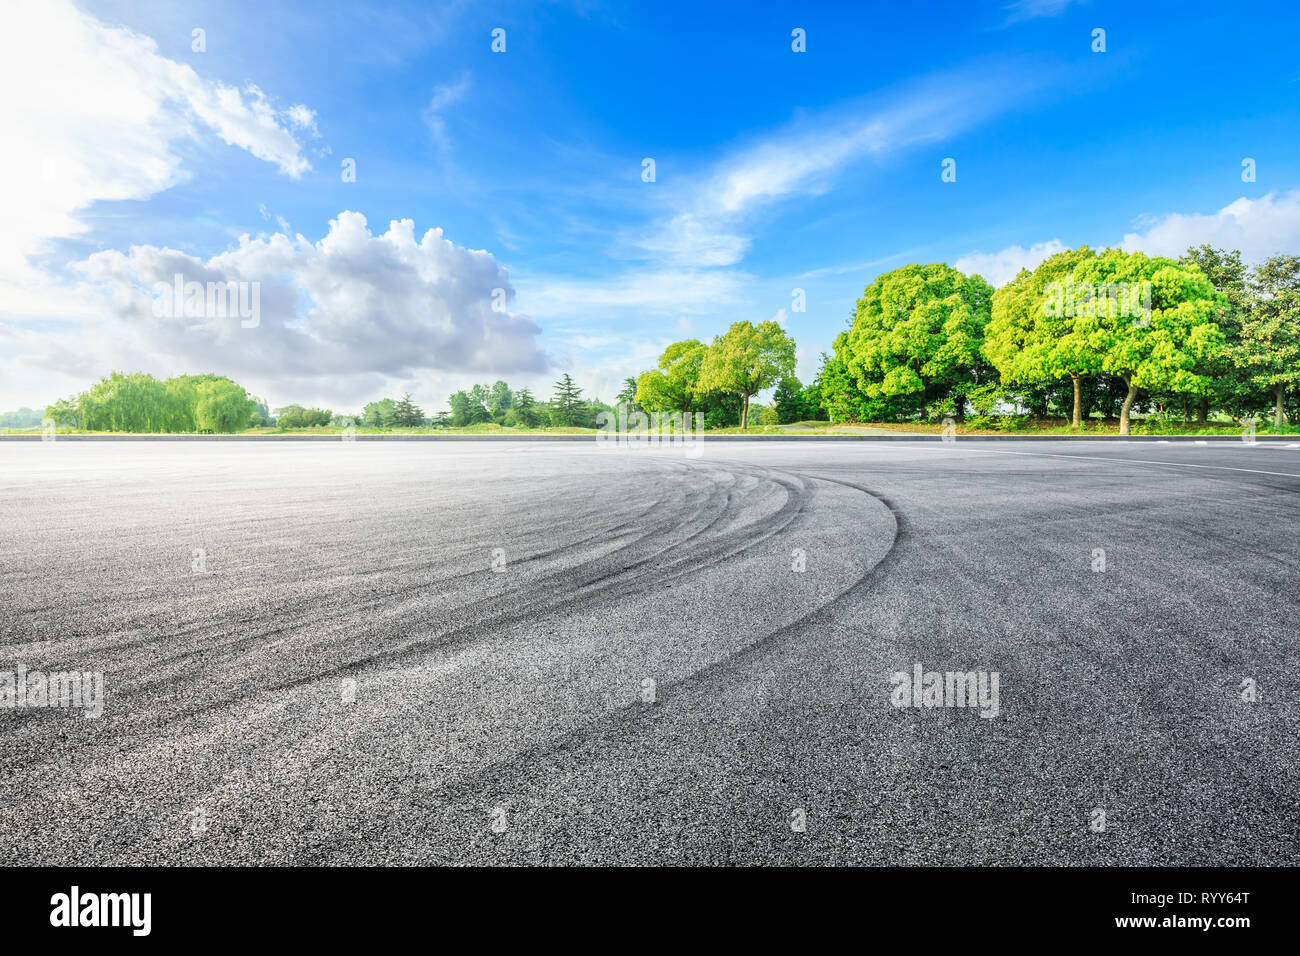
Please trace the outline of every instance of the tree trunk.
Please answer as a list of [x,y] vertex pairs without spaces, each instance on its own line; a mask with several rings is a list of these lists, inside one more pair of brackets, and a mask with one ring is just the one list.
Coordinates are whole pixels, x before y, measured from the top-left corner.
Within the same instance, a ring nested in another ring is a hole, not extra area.
[[1130,411],[1136,397],[1138,389],[1130,383],[1128,386],[1128,391],[1121,410],[1120,425],[1119,435],[1123,436],[1130,436]]
[[1072,428],[1078,430],[1081,426],[1081,378],[1079,374],[1071,373],[1073,388],[1073,397]]
[[1208,396],[1202,396],[1199,403],[1198,407],[1197,424],[1203,425],[1207,424],[1210,400]]
[[1280,383],[1276,386],[1275,397],[1274,424],[1276,429],[1280,431],[1283,425],[1283,402],[1286,389],[1285,383]]
[[747,429],[747,424],[749,401],[749,395],[744,395],[742,400],[741,419],[741,429]]

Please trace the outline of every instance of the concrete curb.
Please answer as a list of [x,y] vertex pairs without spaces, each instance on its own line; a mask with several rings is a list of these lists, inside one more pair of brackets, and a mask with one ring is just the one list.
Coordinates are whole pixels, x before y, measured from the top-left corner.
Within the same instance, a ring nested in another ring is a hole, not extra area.
[[[56,436],[54,442],[212,442],[268,442],[342,442],[342,435],[109,435],[79,434]],[[1149,435],[1120,438],[1115,436],[995,435],[991,436],[960,436],[953,442],[1017,442],[1186,443],[1243,444],[1239,436],[1219,436]],[[941,442],[940,436],[931,434],[897,435],[823,435],[790,434],[786,435],[709,435],[700,440],[707,443],[752,442]],[[355,435],[356,442],[388,441],[441,442],[561,442],[596,443],[598,435]],[[1300,443],[1300,436],[1268,436],[1255,439],[1259,444]],[[27,435],[0,435],[0,441],[42,441],[41,434]]]

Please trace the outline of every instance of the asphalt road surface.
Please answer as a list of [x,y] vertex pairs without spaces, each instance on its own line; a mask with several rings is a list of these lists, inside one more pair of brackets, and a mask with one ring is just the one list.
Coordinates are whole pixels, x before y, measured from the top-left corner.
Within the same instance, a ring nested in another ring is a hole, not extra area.
[[[807,442],[705,443],[702,455],[544,443],[0,443],[0,671],[102,673],[106,693],[101,717],[27,697],[0,708],[0,859],[9,864],[526,864],[1300,864],[1300,520],[1300,448],[1278,443]],[[988,674],[983,706],[896,706],[916,669]]]

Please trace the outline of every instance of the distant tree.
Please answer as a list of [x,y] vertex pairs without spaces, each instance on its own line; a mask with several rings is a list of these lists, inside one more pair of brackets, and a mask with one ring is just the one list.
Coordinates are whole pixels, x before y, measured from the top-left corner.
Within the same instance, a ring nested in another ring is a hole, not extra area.
[[819,371],[818,376],[802,390],[801,399],[807,420],[818,421],[827,421],[829,417],[822,403],[821,386],[821,375]]
[[847,354],[849,333],[845,331],[838,335],[833,343],[834,355],[822,354],[822,365],[818,378],[822,406],[831,422],[858,422],[872,420],[872,403],[860,389],[856,379],[849,370],[843,357]]
[[627,407],[632,410],[638,410],[638,405],[636,400],[637,388],[637,377],[629,377],[624,379],[623,386],[616,399],[616,404]]
[[805,388],[796,376],[785,376],[778,382],[773,398],[773,402],[778,424],[787,424],[811,419],[815,409],[810,409],[805,396]]
[[394,424],[400,427],[416,427],[424,424],[424,412],[412,402],[411,397],[408,391],[394,406]]
[[371,427],[392,427],[395,423],[397,402],[390,398],[385,398],[378,401],[369,403],[364,408],[362,414],[362,423]]
[[470,408],[472,423],[489,422],[493,416],[489,406],[492,400],[492,391],[490,387],[480,384],[474,386],[469,390]]
[[512,408],[513,402],[512,392],[506,382],[499,380],[492,385],[488,396],[487,407],[494,418],[502,416]]
[[0,427],[9,428],[29,428],[41,425],[43,416],[41,411],[24,407],[18,410],[0,414]]
[[535,428],[542,424],[545,417],[545,412],[538,404],[529,389],[525,387],[518,390],[513,396],[515,420],[517,424],[527,428]]
[[575,419],[579,417],[579,408],[582,389],[578,388],[568,373],[564,373],[562,380],[556,383],[554,387],[555,391],[551,402],[555,423],[562,426],[572,426],[576,424]]
[[1236,361],[1255,386],[1271,393],[1274,401],[1274,425],[1280,429],[1284,422],[1284,405],[1288,390],[1300,384],[1300,257],[1292,255],[1276,255],[1265,260],[1255,271],[1251,285],[1252,300],[1245,316]]
[[54,404],[46,408],[45,413],[56,425],[68,427],[78,427],[79,406],[76,397],[57,400]]
[[305,408],[300,405],[292,404],[276,410],[277,424],[280,428],[304,428],[328,425],[332,419],[332,411],[316,408]]
[[250,426],[255,427],[264,427],[272,424],[272,417],[265,400],[250,396],[250,400],[254,402],[254,407],[250,417]]
[[471,402],[467,393],[462,390],[451,395],[449,399],[450,417],[451,422],[454,427],[465,427],[472,422]]
[[741,401],[740,425],[744,429],[748,424],[748,409],[751,398],[783,376],[792,374],[795,362],[795,344],[777,322],[768,320],[756,326],[749,321],[734,322],[727,333],[716,338],[705,354],[701,367],[698,388],[703,391],[736,395]]

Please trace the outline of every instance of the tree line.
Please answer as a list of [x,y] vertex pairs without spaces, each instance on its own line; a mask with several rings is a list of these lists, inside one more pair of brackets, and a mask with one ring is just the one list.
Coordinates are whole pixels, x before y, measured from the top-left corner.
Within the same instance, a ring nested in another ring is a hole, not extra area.
[[848,329],[837,336],[818,377],[822,403],[835,421],[893,421],[1007,417],[1008,412],[1043,418],[1066,414],[1075,428],[1094,415],[1119,421],[1120,434],[1128,434],[1133,411],[1203,423],[1214,410],[1240,421],[1271,413],[1275,427],[1296,419],[1300,361],[1300,256],[1276,255],[1252,269],[1243,264],[1239,250],[1193,247],[1177,260],[1110,248],[1099,251],[1084,247],[1058,253],[995,290],[978,275],[966,275],[945,264],[909,265],[878,276],[858,301]]
[[77,396],[59,400],[45,410],[45,416],[56,424],[91,431],[110,431],[134,433],[184,433],[201,432],[230,433],[270,421],[265,402],[249,395],[244,388],[228,378],[214,374],[180,375],[163,381],[144,373],[128,374],[113,372]]
[[[1202,245],[1175,260],[1116,249],[1094,250],[1086,246],[1056,254],[995,290],[979,275],[967,275],[943,263],[906,265],[871,281],[809,386],[794,377],[795,343],[777,322],[736,322],[708,345],[694,338],[669,344],[654,367],[626,380],[615,402],[629,411],[701,413],[708,428],[750,425],[754,397],[774,387],[772,405],[757,407],[759,425],[815,420],[865,422],[967,420],[982,426],[1016,426],[1028,419],[1067,418],[1076,429],[1089,419],[1118,420],[1121,434],[1129,434],[1133,413],[1205,424],[1213,411],[1242,422],[1270,413],[1275,427],[1300,420],[1300,256],[1274,255],[1251,269],[1238,252]],[[455,392],[446,410],[428,416],[408,395],[371,402],[356,416],[290,404],[274,411],[229,378],[212,374],[178,376],[162,381],[143,373],[112,373],[77,396],[55,402],[44,414],[61,426],[128,432],[232,432],[258,426],[297,428],[352,424],[381,428],[430,426],[593,427],[608,404],[588,398],[566,372],[547,401],[500,381]]]
[[[151,433],[237,432],[252,427],[277,427],[287,429],[354,425],[380,428],[465,426],[488,423],[509,427],[543,428],[556,426],[596,428],[598,414],[612,409],[597,399],[587,399],[567,372],[555,385],[551,400],[538,401],[528,388],[513,390],[503,381],[459,391],[450,397],[448,410],[429,416],[413,401],[409,393],[368,403],[359,414],[336,413],[328,409],[291,404],[269,411],[265,402],[249,395],[244,388],[226,377],[214,375],[184,375],[161,381],[145,373],[112,373],[81,393],[47,407],[43,416],[62,426],[88,431]],[[15,423],[4,427],[28,427],[41,422],[41,413],[25,410],[8,416]]]

